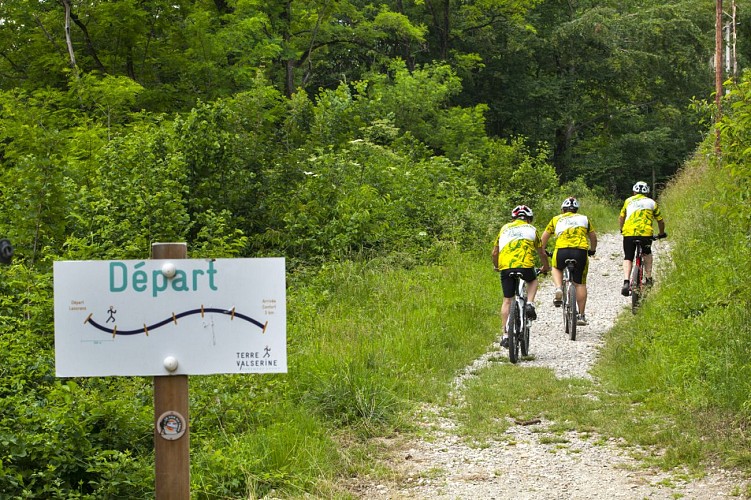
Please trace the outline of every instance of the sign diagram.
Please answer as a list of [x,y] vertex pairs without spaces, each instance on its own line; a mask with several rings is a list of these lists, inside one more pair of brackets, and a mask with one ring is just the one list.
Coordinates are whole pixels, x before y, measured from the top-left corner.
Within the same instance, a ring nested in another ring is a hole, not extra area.
[[[208,313],[215,313],[229,315],[231,319],[238,318],[246,321],[261,328],[264,333],[269,322],[262,323],[248,316],[235,312],[234,308],[231,310],[216,308],[204,308],[202,305],[200,309],[194,309],[182,312],[177,314],[173,313],[171,317],[153,324],[149,326],[145,325],[141,328],[128,330],[122,330],[118,331],[117,326],[110,328],[98,323],[92,317],[94,313],[90,314],[84,322],[91,325],[97,329],[107,333],[111,333],[113,337],[116,335],[127,335],[144,334],[148,335],[150,330],[152,331],[158,328],[171,323],[177,324],[178,319],[189,315],[200,314],[202,318]],[[111,308],[107,311],[110,315],[105,324],[114,320],[115,311]]]
[[138,376],[180,374],[245,373],[286,373],[286,291],[284,258],[259,259],[197,259],[122,261],[63,261],[54,263],[55,329],[56,372],[58,376]]

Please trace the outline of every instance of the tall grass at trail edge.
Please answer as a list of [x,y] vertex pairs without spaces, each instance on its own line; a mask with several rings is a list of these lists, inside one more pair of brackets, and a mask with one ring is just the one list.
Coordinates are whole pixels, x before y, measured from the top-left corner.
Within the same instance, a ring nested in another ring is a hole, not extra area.
[[383,452],[371,439],[411,430],[408,414],[422,402],[444,402],[455,374],[487,350],[499,333],[499,278],[490,265],[489,248],[486,253],[476,254],[447,250],[440,264],[404,268],[387,260],[331,263],[303,284],[292,283],[288,292],[288,374],[258,377],[226,376],[201,377],[195,382],[192,405],[195,416],[192,423],[193,458],[192,487],[196,498],[258,498],[271,494],[293,497],[311,493],[323,498],[352,498],[342,484],[356,474],[388,474],[375,459]]
[[[464,437],[480,446],[492,439],[503,439],[504,431],[515,422],[541,418],[553,422],[550,432],[559,435],[561,446],[565,446],[565,431],[624,439],[624,443],[644,446],[630,449],[646,461],[668,468],[682,465],[701,475],[709,463],[738,468],[742,472],[751,473],[751,442],[748,431],[751,412],[751,312],[751,252],[748,231],[741,223],[750,211],[740,195],[733,198],[727,169],[707,164],[706,157],[696,156],[658,198],[666,219],[671,251],[667,264],[656,276],[656,288],[647,296],[636,316],[626,309],[609,333],[593,372],[597,382],[574,379],[557,380],[551,370],[524,368],[524,377],[519,377],[519,367],[500,363],[466,383],[465,406],[456,410]],[[751,495],[749,490],[736,493]]]
[[[665,449],[664,462],[668,465],[688,463],[698,467],[703,461],[714,459],[727,466],[738,466],[751,472],[751,451],[748,429],[751,412],[751,297],[751,254],[746,230],[734,223],[734,218],[721,215],[727,204],[735,203],[727,197],[729,178],[726,171],[706,163],[705,157],[697,156],[668,187],[660,200],[665,217],[672,249],[670,266],[657,276],[658,286],[645,301],[637,316],[624,315],[610,333],[600,362],[595,371],[607,389],[621,394],[652,412],[665,415],[676,424],[675,432],[658,431],[644,438]],[[633,433],[637,436],[643,433],[634,427]]]
[[345,263],[332,268],[302,295],[294,296],[297,303],[292,308],[295,315],[291,322],[296,355],[291,361],[290,380],[300,396],[312,409],[343,424],[354,425],[367,433],[382,425],[397,426],[405,404],[426,401],[440,401],[447,393],[450,381],[458,370],[487,349],[499,331],[497,298],[490,294],[497,278],[490,268],[488,256],[455,252],[446,259],[446,265],[418,267],[411,269],[382,269],[374,262],[367,264]]

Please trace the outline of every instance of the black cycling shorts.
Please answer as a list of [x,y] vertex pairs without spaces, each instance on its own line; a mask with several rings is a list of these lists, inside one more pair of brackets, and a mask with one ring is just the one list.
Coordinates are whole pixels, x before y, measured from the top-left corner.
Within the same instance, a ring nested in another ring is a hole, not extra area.
[[515,279],[509,275],[513,272],[519,272],[522,274],[522,278],[525,282],[529,283],[537,279],[537,276],[534,268],[508,268],[510,269],[505,269],[500,272],[500,278],[504,298],[510,298],[515,296]]
[[634,261],[635,249],[636,250],[635,241],[640,239],[643,251],[643,254],[647,255],[651,254],[651,245],[653,241],[651,237],[635,236],[624,236],[623,240],[624,260],[630,261]]
[[576,264],[572,274],[572,281],[577,284],[586,284],[586,280],[588,269],[588,257],[587,250],[578,248],[557,248],[554,252],[552,262],[552,266],[562,271],[566,266],[566,260],[571,259],[576,260]]

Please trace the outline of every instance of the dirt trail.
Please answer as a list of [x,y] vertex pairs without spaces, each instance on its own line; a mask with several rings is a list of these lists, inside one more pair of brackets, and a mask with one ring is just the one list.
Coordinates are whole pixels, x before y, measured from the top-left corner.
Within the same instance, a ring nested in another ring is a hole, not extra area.
[[[467,446],[455,432],[456,424],[451,418],[450,408],[426,407],[417,418],[426,430],[425,436],[414,440],[398,438],[385,443],[393,452],[388,466],[395,472],[389,480],[361,480],[350,489],[361,498],[376,499],[628,499],[713,499],[737,496],[744,488],[743,482],[726,471],[710,469],[702,479],[689,479],[680,471],[667,472],[647,467],[632,458],[616,440],[603,442],[597,436],[568,433],[562,445],[560,436],[546,431],[550,423],[545,421],[529,426],[515,425],[508,430],[506,438],[481,449]],[[532,361],[525,361],[519,366],[543,366],[552,368],[558,377],[591,377],[588,371],[593,365],[604,334],[611,328],[616,317],[629,307],[631,301],[619,294],[622,278],[621,240],[618,234],[601,235],[597,254],[590,264],[587,314],[590,324],[580,328],[575,343],[562,334],[560,309],[552,307],[553,286],[551,280],[544,280],[538,293],[538,319],[533,326],[530,351],[536,358]],[[454,381],[455,401],[462,402],[461,393],[464,381],[483,367],[491,357],[508,353],[495,343],[492,350],[464,369]],[[655,244],[655,266],[659,268],[660,254],[667,255],[665,241]]]

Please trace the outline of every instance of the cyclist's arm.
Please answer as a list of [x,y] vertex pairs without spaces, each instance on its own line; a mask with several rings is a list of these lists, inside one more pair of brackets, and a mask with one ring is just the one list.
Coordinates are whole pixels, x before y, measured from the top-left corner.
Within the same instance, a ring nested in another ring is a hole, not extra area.
[[618,221],[619,219],[619,227],[621,232],[622,232],[624,223],[625,221],[625,217],[622,215],[620,215]]
[[542,234],[541,237],[541,245],[543,250],[547,248],[547,244],[551,235],[546,229]]
[[551,269],[548,258],[543,246],[537,248],[537,250],[540,260],[542,263],[542,267],[540,271],[542,273],[547,273]]
[[588,237],[590,245],[589,251],[590,250],[593,254],[596,250],[598,241],[597,236],[595,231],[591,231],[588,233]]
[[498,270],[498,263],[499,249],[498,245],[494,245],[491,256],[492,258],[493,266],[495,270]]
[[664,234],[665,232],[665,225],[664,220],[661,219],[656,222],[658,222],[658,226],[659,234]]

